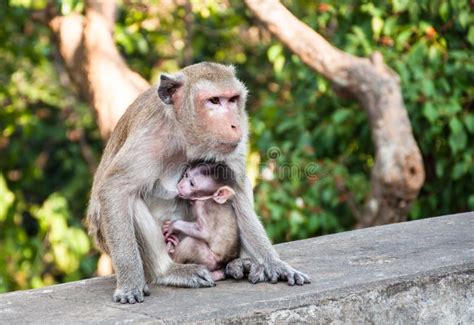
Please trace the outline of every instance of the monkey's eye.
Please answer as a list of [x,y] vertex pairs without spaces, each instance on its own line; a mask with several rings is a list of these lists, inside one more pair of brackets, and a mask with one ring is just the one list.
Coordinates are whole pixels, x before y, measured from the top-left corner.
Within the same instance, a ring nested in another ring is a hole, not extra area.
[[195,184],[194,183],[191,179],[190,182],[191,187],[194,187]]
[[209,101],[213,104],[219,104],[220,102],[219,97],[212,97],[208,99],[210,100]]
[[238,95],[234,96],[229,99],[229,102],[233,103],[238,101],[239,97]]

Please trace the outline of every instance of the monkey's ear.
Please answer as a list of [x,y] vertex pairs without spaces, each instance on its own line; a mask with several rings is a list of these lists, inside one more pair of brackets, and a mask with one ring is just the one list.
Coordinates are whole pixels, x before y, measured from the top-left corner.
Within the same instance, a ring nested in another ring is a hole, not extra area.
[[235,191],[231,188],[228,186],[224,186],[220,188],[213,194],[213,199],[214,199],[216,203],[222,204],[226,203],[228,199],[230,199],[234,194],[235,196]]
[[158,89],[158,94],[161,100],[166,104],[173,104],[173,96],[176,92],[182,85],[183,84],[181,80],[180,80],[174,76],[166,75],[161,73],[160,78],[160,83]]

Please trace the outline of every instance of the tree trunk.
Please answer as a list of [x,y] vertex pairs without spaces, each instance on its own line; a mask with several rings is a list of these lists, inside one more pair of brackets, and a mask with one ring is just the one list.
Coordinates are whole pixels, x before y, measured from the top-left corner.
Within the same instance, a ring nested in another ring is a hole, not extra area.
[[[58,16],[53,13],[53,17],[49,17],[49,25],[55,35],[58,45],[59,51],[71,79],[79,90],[80,94],[89,102],[95,111],[102,138],[106,141],[120,118],[127,108],[135,99],[138,95],[149,87],[149,83],[138,74],[129,69],[127,65],[116,48],[113,33],[116,6],[113,0],[98,1],[91,0],[86,2],[85,16],[74,14],[66,16]],[[111,274],[113,270],[110,257],[102,253],[98,265],[97,273],[102,276]]]
[[421,154],[413,135],[411,125],[403,102],[398,75],[384,64],[381,53],[374,53],[370,59],[352,56],[334,47],[320,35],[298,19],[277,0],[246,0],[246,5],[257,18],[284,44],[306,64],[315,71],[323,75],[334,84],[335,89],[350,95],[358,100],[368,115],[372,132],[372,138],[375,145],[375,162],[371,176],[371,192],[362,211],[353,211],[360,227],[364,227],[402,221],[406,220],[410,204],[416,198],[425,178],[424,169]]
[[113,36],[113,31],[115,20],[115,2],[111,0],[101,1],[90,0],[86,2],[85,16],[74,14],[66,16],[57,16],[51,19],[50,26],[56,36],[60,53],[63,59],[69,75],[80,91],[81,95],[88,100],[96,113],[102,138],[107,139],[121,116],[136,97],[150,86],[148,82],[129,68],[116,48]]

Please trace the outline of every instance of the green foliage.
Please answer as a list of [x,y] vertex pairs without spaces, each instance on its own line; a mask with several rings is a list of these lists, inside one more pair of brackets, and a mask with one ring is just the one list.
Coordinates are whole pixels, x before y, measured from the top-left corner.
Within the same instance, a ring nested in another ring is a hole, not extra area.
[[0,115],[0,292],[42,286],[59,282],[75,280],[92,275],[95,270],[96,258],[90,251],[91,243],[81,222],[91,181],[90,169],[80,152],[87,146],[98,155],[101,145],[93,116],[87,106],[77,100],[70,87],[65,87],[59,80],[57,57],[47,28],[29,21],[30,10],[20,5],[7,5],[2,2],[0,6],[0,18],[2,25],[0,32],[0,102],[2,106]]
[[[121,5],[115,30],[117,45],[132,68],[154,83],[161,71],[173,71],[186,64],[206,60],[234,64],[250,90],[248,107],[252,134],[248,168],[256,183],[255,192],[256,207],[271,238],[276,242],[309,237],[351,229],[354,221],[346,202],[349,197],[335,186],[342,182],[353,194],[355,201],[362,205],[370,188],[370,171],[374,163],[373,147],[367,118],[356,102],[338,99],[327,81],[308,68],[293,54],[268,33],[257,28],[254,19],[241,1],[194,1],[191,13],[171,2],[141,1]],[[0,264],[0,291],[34,287],[91,276],[95,270],[96,256],[82,224],[91,178],[90,167],[82,153],[85,147],[99,157],[101,146],[93,116],[87,106],[78,100],[73,88],[64,79],[50,32],[43,25],[30,21],[31,11],[46,5],[40,1],[15,1],[0,5],[0,101],[2,105],[0,112]],[[326,2],[294,0],[283,2],[298,17],[344,51],[363,57],[380,50],[388,64],[400,75],[404,98],[416,138],[423,154],[427,175],[426,182],[410,211],[410,217],[414,219],[474,209],[474,113],[473,109],[474,83],[474,17],[468,1],[393,0],[384,2],[370,0]],[[80,0],[62,2],[57,5],[63,14],[84,10]]]

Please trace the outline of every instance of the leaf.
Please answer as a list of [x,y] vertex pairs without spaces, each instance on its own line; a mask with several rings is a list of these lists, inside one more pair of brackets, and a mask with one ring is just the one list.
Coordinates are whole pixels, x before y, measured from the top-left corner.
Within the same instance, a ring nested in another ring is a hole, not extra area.
[[428,79],[424,79],[422,82],[422,90],[425,95],[429,97],[433,96],[435,93],[435,89],[434,85],[432,81]]
[[432,103],[433,102],[428,102],[423,105],[423,114],[427,119],[429,121],[432,123],[436,120],[438,116],[438,112],[437,111]]
[[378,39],[382,31],[384,24],[384,23],[383,19],[377,16],[373,16],[371,21],[372,29],[376,39]]
[[455,180],[457,180],[461,178],[467,171],[466,164],[465,166],[464,162],[459,162],[457,163],[456,163],[452,171],[452,178]]
[[282,55],[281,55],[277,57],[274,62],[274,69],[277,74],[281,73],[283,69],[283,67],[285,63],[285,57]]
[[443,160],[437,160],[435,166],[435,168],[436,176],[441,178],[442,176],[443,178],[445,167],[445,161]]
[[282,45],[280,44],[275,44],[270,47],[267,52],[267,55],[270,62],[274,62],[277,58],[282,52]]
[[446,105],[445,109],[446,113],[450,116],[452,116],[454,115],[462,110],[462,108],[459,102],[455,99],[451,99]]
[[450,128],[453,133],[460,133],[462,130],[463,129],[462,124],[457,118],[454,118],[450,120],[449,125]]
[[0,172],[0,222],[5,220],[7,216],[7,213],[10,207],[13,203],[15,198],[13,193],[8,189],[6,182],[2,174]]
[[90,243],[89,239],[87,235],[83,229],[75,228],[69,228],[65,234],[69,241],[68,242],[69,249],[73,252],[80,255],[85,254],[89,251],[90,247]]
[[467,39],[471,45],[474,45],[474,26],[471,26],[469,29],[467,37]]
[[405,11],[410,3],[410,0],[393,0],[394,13],[395,12],[400,12]]
[[299,225],[304,222],[304,218],[305,219],[300,212],[296,210],[292,210],[290,213],[290,223],[293,227],[294,224],[295,226]]
[[439,8],[439,14],[443,20],[443,21],[447,21],[449,18],[449,6],[447,1],[443,1]]
[[465,115],[463,119],[466,127],[468,131],[472,134],[474,134],[474,114],[470,113],[469,113]]
[[467,144],[467,136],[463,129],[461,128],[462,129],[457,132],[451,132],[448,142],[450,147],[451,147],[452,152],[455,153],[459,152],[465,149]]
[[469,195],[468,202],[468,206],[470,210],[474,210],[474,194],[470,194],[472,195]]
[[459,14],[458,18],[459,24],[462,25],[460,26],[464,28],[469,25],[468,24],[470,20],[470,15],[469,11],[461,11]]
[[406,31],[402,31],[396,38],[396,43],[399,48],[401,48],[406,45],[406,44],[408,40],[411,36],[412,35],[412,31],[410,30],[404,30]]
[[385,20],[383,28],[383,33],[388,36],[389,36],[393,35],[397,26],[397,18],[395,17],[390,17]]
[[332,119],[336,124],[340,124],[347,120],[352,114],[352,111],[349,109],[339,109],[332,115]]
[[353,25],[352,30],[357,41],[362,47],[366,53],[368,53],[372,52],[372,49],[371,44],[368,40],[366,34],[363,29],[358,26],[354,26]]

